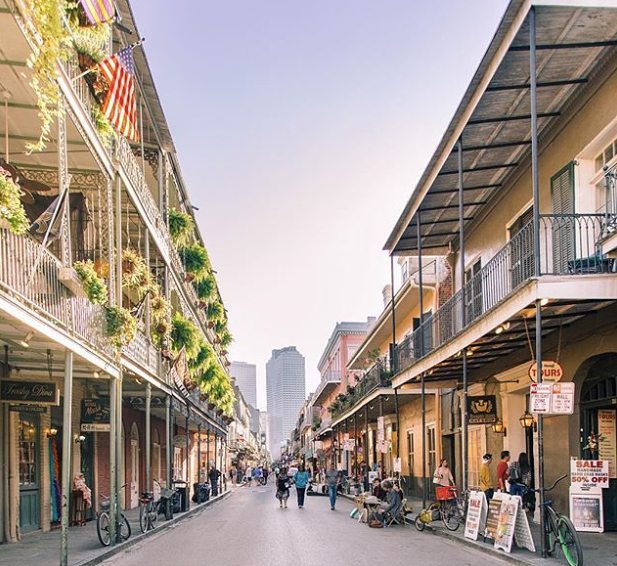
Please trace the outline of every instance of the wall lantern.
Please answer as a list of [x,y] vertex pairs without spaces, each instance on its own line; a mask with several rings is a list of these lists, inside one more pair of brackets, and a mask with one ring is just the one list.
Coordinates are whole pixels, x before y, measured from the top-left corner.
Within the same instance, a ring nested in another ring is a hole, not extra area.
[[497,434],[503,434],[505,437],[507,433],[506,427],[505,427],[502,419],[498,418],[492,425],[492,430]]
[[53,427],[49,429],[47,433],[47,437],[50,438],[56,437],[58,433],[58,429]]
[[535,420],[532,414],[527,411],[525,411],[525,412],[519,419],[520,424],[525,430],[529,429],[533,427],[535,430]]

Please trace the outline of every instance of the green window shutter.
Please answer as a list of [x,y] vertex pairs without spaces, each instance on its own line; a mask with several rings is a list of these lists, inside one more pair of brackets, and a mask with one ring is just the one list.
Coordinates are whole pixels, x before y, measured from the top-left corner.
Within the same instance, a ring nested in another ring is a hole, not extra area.
[[574,162],[570,162],[551,178],[551,194],[553,213],[555,217],[552,222],[553,273],[562,274],[568,272],[568,265],[575,257],[575,228],[573,215],[575,211],[574,200]]

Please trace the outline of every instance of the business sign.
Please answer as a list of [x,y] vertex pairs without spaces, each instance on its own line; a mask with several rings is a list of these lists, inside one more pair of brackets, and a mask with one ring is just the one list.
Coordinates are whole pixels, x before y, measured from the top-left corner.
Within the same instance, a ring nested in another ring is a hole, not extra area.
[[378,441],[383,441],[385,438],[385,419],[382,415],[377,418],[377,437]]
[[590,490],[594,488],[605,488],[609,487],[609,462],[602,460],[588,460],[570,459],[571,485],[572,489],[580,492]]
[[501,500],[504,494],[500,493],[495,493],[493,498],[489,502],[484,534],[485,538],[495,539],[501,508]]
[[583,532],[604,532],[603,511],[603,502],[602,493],[580,493],[570,490],[570,518],[576,530]]
[[480,532],[486,522],[488,507],[485,494],[481,491],[471,491],[469,495],[467,513],[465,524],[464,536],[473,540],[477,540]]
[[600,460],[608,461],[609,465],[609,478],[613,479],[617,478],[617,441],[616,437],[617,433],[616,425],[617,417],[617,411],[613,410],[597,410],[598,424],[598,432],[599,438],[598,448],[599,452],[598,455]]
[[53,382],[18,381],[8,380],[2,380],[0,383],[0,402],[7,402],[27,404],[52,405],[59,405],[59,390]]
[[17,412],[35,414],[42,414],[47,413],[48,407],[44,405],[24,404],[9,404],[9,412]]
[[81,423],[80,428],[82,432],[107,432],[111,430],[110,417],[110,411],[109,398],[94,399],[88,398],[81,401]]
[[547,383],[532,383],[530,386],[530,412],[538,414],[573,414],[574,410],[575,384],[572,382],[554,383],[551,382]]
[[496,397],[493,395],[488,395],[484,396],[471,396],[467,397],[467,406],[468,424],[472,425],[487,424],[494,424],[497,420],[497,410]]
[[[546,360],[542,362],[542,381],[549,381],[553,382],[560,381],[563,376],[563,369],[558,362]],[[528,369],[528,374],[532,382],[537,382],[538,370],[537,362],[533,362]]]
[[505,493],[496,493],[490,503],[486,522],[485,537],[494,539],[495,548],[511,553],[513,540],[518,547],[527,549],[532,552],[536,551],[527,516],[522,506],[522,499],[518,496],[512,496]]

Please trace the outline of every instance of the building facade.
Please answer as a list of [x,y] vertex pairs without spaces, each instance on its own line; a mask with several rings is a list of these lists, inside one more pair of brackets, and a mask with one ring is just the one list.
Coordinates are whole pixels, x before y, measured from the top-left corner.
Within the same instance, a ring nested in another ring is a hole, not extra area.
[[291,346],[272,351],[272,355],[266,366],[267,403],[268,421],[269,426],[268,435],[269,448],[273,459],[276,460],[280,453],[281,443],[288,439],[296,423],[299,410],[305,399],[305,360],[295,346]]
[[243,362],[232,361],[230,369],[230,375],[234,378],[237,385],[242,392],[246,401],[254,407],[257,407],[257,397],[256,374],[256,365]]

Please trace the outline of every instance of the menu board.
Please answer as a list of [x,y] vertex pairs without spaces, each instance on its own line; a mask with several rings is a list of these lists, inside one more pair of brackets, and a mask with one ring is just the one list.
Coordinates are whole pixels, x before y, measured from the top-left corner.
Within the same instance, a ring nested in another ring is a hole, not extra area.
[[570,494],[570,517],[574,526],[577,531],[588,532],[604,532],[602,493],[581,493],[571,489]]
[[514,538],[516,520],[519,506],[519,499],[511,496],[500,503],[500,510],[495,537],[495,548],[504,550],[510,554],[512,546]]
[[598,410],[597,414],[598,418],[598,433],[600,437],[599,446],[599,460],[608,461],[609,471],[609,478],[613,479],[617,478],[617,432],[616,428],[617,416],[617,411],[613,410]]
[[486,522],[488,508],[484,492],[480,491],[471,491],[469,495],[467,514],[466,518],[464,536],[473,540],[477,540],[479,534],[482,527]]
[[496,494],[489,502],[484,535],[487,538],[495,539],[498,525],[501,508],[501,499],[496,497],[500,494]]

